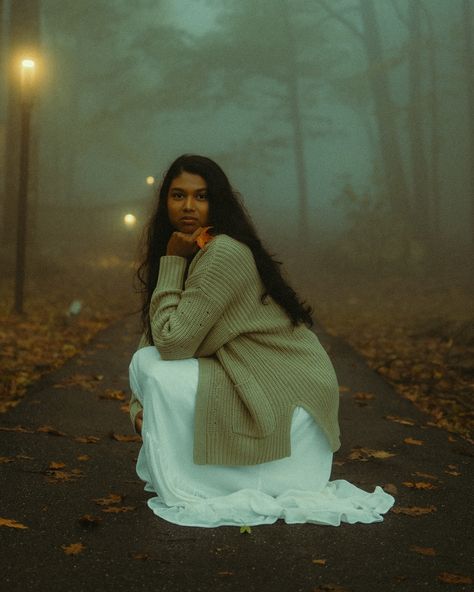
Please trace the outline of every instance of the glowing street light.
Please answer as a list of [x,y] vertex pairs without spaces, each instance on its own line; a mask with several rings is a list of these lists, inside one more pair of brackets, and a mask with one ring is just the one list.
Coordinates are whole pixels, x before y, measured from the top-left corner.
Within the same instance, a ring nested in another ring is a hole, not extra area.
[[148,176],[146,179],[146,183],[149,185],[153,185],[155,182],[155,178],[152,176]]
[[29,58],[21,60],[21,124],[19,170],[18,199],[17,241],[16,258],[15,295],[15,312],[22,314],[23,310],[25,267],[26,235],[27,208],[28,202],[28,188],[31,109],[33,104],[34,88],[35,61]]
[[136,225],[137,220],[136,216],[130,213],[129,213],[125,215],[123,219],[126,226],[130,228]]

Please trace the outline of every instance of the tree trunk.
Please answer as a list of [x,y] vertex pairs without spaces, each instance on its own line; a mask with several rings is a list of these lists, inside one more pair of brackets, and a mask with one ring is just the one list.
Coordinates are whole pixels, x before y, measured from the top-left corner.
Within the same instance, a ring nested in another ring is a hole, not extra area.
[[[2,221],[3,230],[2,235],[4,244],[13,244],[16,237],[17,200],[18,196],[20,116],[20,61],[23,56],[36,57],[38,53],[39,37],[39,0],[14,0],[11,4],[8,40],[8,51],[6,59],[7,67],[7,89],[6,124],[5,183],[1,203],[3,212]],[[36,151],[37,145],[33,138],[32,145],[31,163],[34,170],[37,161]],[[31,170],[32,189],[37,186],[35,171]]]
[[302,123],[300,102],[299,95],[299,80],[298,80],[296,44],[292,27],[288,4],[287,0],[282,0],[282,15],[288,43],[287,82],[287,93],[289,104],[289,117],[292,128],[293,144],[293,150],[295,162],[297,184],[298,188],[298,229],[300,234],[299,238],[305,245],[309,238],[311,230],[314,230],[309,223],[308,198],[307,178],[305,157],[304,134]]
[[390,84],[388,74],[379,67],[380,58],[383,54],[380,31],[376,16],[373,0],[359,0],[359,4],[364,30],[363,36],[369,71],[369,80],[375,107],[375,116],[379,139],[389,201],[395,224],[405,237],[412,219],[408,188],[402,162],[396,124],[393,114],[394,110],[390,95]]
[[470,0],[463,0],[463,12],[465,52],[466,79],[467,89],[467,99],[468,117],[467,126],[469,137],[469,159],[470,164],[469,183],[469,187],[471,199],[471,205],[469,229],[471,237],[471,248],[474,252],[474,52],[474,47],[472,27],[472,6]]
[[440,137],[439,104],[438,95],[439,91],[438,82],[436,47],[436,38],[432,22],[432,17],[425,8],[425,10],[430,35],[429,54],[428,54],[430,78],[429,112],[430,116],[431,136],[431,194],[432,230],[437,240],[440,244],[443,242],[441,234],[440,211],[441,194],[440,189],[440,152],[441,150]]
[[413,197],[413,211],[418,237],[431,253],[432,241],[432,234],[428,169],[425,152],[422,112],[422,72],[421,61],[422,47],[421,14],[420,0],[412,0],[408,5],[409,9],[407,22],[410,35],[410,47],[408,68],[409,78],[409,102],[407,118],[407,126],[411,157]]

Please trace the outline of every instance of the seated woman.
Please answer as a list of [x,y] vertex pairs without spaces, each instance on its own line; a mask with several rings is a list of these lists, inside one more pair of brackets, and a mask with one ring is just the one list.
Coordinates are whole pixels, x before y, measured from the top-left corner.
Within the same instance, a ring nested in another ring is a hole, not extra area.
[[331,360],[311,329],[311,309],[303,304],[282,276],[277,262],[266,252],[246,212],[221,168],[209,158],[186,154],[175,161],[165,175],[160,188],[156,211],[149,223],[145,259],[138,273],[144,285],[143,336],[130,364],[131,419],[143,442],[135,468],[147,491],[157,493],[147,503],[156,515],[176,524],[205,527],[268,524],[282,518],[288,523],[332,524],[381,521],[395,500],[378,487],[370,494],[341,479],[329,483],[333,452],[340,447],[338,419],[339,387]]

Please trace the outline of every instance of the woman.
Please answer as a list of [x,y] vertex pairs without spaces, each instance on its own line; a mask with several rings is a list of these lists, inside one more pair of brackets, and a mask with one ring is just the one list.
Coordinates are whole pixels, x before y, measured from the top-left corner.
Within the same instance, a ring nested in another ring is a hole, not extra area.
[[130,366],[131,401],[130,408],[132,422],[144,441],[137,462],[137,474],[146,483],[145,490],[158,494],[147,502],[154,513],[171,522],[190,526],[251,525],[272,523],[282,517],[287,523],[306,522],[337,525],[341,522],[378,522],[395,501],[378,486],[371,495],[342,480],[329,482],[333,452],[340,447],[338,419],[339,390],[335,372],[327,354],[312,330],[311,309],[302,303],[280,273],[279,266],[264,249],[249,218],[221,168],[209,158],[184,154],[172,164],[161,183],[157,209],[149,224],[145,257],[138,273],[145,287],[142,314],[144,333]]

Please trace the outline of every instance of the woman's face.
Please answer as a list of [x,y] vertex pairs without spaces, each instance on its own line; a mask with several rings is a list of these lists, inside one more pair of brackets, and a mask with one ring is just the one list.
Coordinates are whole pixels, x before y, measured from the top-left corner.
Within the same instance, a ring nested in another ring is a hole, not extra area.
[[209,217],[209,203],[207,195],[207,182],[199,175],[186,172],[182,172],[181,174],[173,179],[168,192],[167,201],[168,216],[171,224],[176,230],[187,234],[191,234],[199,227],[203,227],[208,225]]

